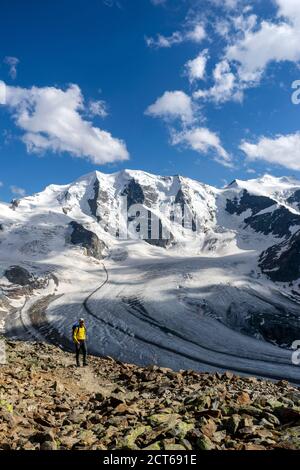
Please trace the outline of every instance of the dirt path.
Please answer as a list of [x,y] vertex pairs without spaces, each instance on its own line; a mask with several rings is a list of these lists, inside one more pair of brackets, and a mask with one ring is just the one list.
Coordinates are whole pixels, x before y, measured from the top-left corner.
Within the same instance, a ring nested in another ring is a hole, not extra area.
[[[69,369],[73,370],[74,380],[73,387],[78,387],[85,392],[91,394],[100,393],[104,396],[106,396],[112,392],[116,388],[116,384],[108,379],[107,374],[103,372],[99,368],[95,368],[94,362],[92,357],[88,367],[75,367],[75,353],[74,355],[66,353],[62,361],[63,365]],[[69,380],[70,379],[66,379],[65,385],[68,386],[70,385]]]

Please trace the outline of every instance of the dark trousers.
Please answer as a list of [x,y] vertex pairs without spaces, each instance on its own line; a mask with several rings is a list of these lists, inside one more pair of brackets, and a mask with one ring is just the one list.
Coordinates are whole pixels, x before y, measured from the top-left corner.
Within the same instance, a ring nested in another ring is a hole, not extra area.
[[82,351],[83,359],[83,364],[86,364],[87,350],[86,344],[84,340],[82,340],[77,343],[75,343],[76,351],[76,361],[77,365],[80,365],[79,359],[80,357],[80,351]]

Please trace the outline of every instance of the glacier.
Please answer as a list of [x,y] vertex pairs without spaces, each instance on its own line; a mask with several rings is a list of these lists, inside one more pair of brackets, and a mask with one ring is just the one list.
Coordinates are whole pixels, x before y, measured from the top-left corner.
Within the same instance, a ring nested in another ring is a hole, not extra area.
[[[70,333],[72,324],[81,316],[85,317],[88,328],[89,352],[98,355],[109,355],[124,361],[139,364],[157,364],[175,369],[193,369],[203,371],[233,370],[237,373],[300,382],[300,368],[292,363],[292,342],[300,338],[300,276],[298,238],[300,231],[300,181],[287,177],[278,178],[268,175],[248,181],[235,180],[224,188],[219,189],[182,176],[159,176],[132,169],[110,174],[92,172],[67,185],[50,185],[41,192],[9,203],[0,203],[0,318],[7,336],[24,339],[46,340],[71,349]],[[148,213],[157,217],[162,227],[170,228],[171,240],[138,239],[138,233],[125,240],[116,236],[119,226],[127,227],[132,220],[118,209],[118,197],[126,196],[128,209],[139,203]],[[198,224],[194,234],[181,225],[179,218],[172,224],[161,206],[186,205]],[[12,277],[19,267],[29,273],[23,286]]]

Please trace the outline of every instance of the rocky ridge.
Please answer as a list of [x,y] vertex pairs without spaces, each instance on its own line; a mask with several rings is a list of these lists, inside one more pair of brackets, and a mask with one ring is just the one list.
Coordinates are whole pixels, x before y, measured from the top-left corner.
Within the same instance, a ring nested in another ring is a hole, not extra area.
[[29,449],[36,450],[78,449],[141,449],[164,450],[239,450],[300,449],[300,390],[284,380],[276,383],[252,377],[238,377],[229,372],[222,374],[197,373],[191,370],[175,372],[170,369],[153,366],[144,368],[120,362],[108,357],[90,357],[88,368],[74,368],[74,356],[48,344],[6,341],[7,363],[0,366],[0,449],[7,450]]

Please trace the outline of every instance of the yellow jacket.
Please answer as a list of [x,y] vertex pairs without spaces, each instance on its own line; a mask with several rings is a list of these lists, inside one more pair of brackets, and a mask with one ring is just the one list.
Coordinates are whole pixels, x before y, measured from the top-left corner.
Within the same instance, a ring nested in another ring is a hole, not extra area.
[[86,339],[86,330],[85,326],[79,327],[81,326],[77,326],[74,330],[73,339],[75,343]]

